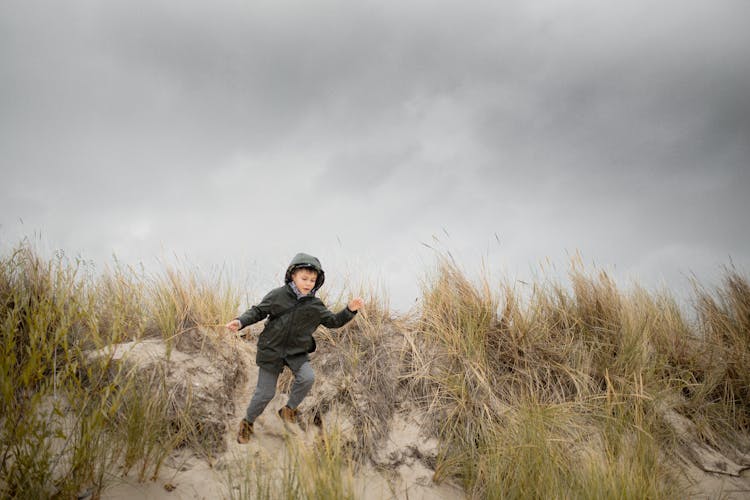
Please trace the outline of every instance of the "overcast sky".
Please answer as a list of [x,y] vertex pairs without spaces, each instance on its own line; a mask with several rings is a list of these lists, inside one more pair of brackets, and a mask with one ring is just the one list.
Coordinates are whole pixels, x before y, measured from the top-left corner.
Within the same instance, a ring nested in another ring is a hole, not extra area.
[[4,253],[24,236],[40,234],[45,246],[107,265],[114,253],[122,262],[151,264],[175,254],[201,266],[226,265],[249,278],[255,295],[277,284],[288,261],[299,250],[320,256],[331,284],[344,278],[382,281],[396,310],[405,308],[417,297],[419,279],[433,263],[433,253],[423,243],[449,250],[471,273],[485,260],[497,277],[527,280],[547,258],[563,273],[570,255],[580,252],[585,262],[609,271],[621,281],[685,289],[691,273],[710,283],[731,260],[742,271],[750,264],[750,3],[746,0],[589,1],[536,0],[500,1],[131,1],[5,1],[0,6],[0,244]]

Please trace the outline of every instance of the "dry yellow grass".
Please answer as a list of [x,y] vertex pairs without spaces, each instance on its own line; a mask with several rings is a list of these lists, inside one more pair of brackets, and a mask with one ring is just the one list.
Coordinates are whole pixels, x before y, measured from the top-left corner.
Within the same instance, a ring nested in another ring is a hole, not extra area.
[[[348,417],[354,430],[351,443],[335,433],[319,450],[295,449],[286,469],[270,483],[256,476],[246,496],[274,497],[270,485],[285,484],[287,496],[315,498],[351,496],[349,477],[358,465],[376,456],[397,411],[419,413],[425,434],[440,441],[438,456],[423,458],[435,471],[435,480],[459,480],[470,497],[484,498],[675,498],[682,494],[677,457],[684,456],[686,440],[665,415],[681,415],[697,431],[691,438],[731,458],[749,450],[750,418],[750,285],[735,269],[726,269],[724,283],[713,291],[695,285],[695,316],[687,318],[667,291],[620,290],[604,271],[587,272],[574,261],[567,283],[542,278],[530,284],[531,294],[522,294],[509,283],[473,282],[451,258],[438,257],[435,269],[424,278],[421,305],[402,318],[390,313],[384,291],[369,284],[354,291],[366,297],[368,309],[342,331],[319,331],[315,367],[320,379],[307,404],[312,414],[324,415],[333,410]],[[171,349],[214,353],[208,357],[218,364],[235,363],[218,346],[223,341],[220,325],[237,313],[241,294],[226,276],[172,268],[156,275],[118,265],[97,277],[84,263],[57,256],[45,261],[26,242],[0,260],[0,497],[72,496],[84,489],[100,492],[117,466],[136,470],[143,481],[158,473],[163,460],[178,446],[190,445],[208,455],[221,437],[220,426],[209,431],[191,405],[176,406],[176,399],[190,401],[184,392],[177,398],[164,372],[133,370],[110,355],[90,356],[115,343],[157,341]],[[235,369],[225,376],[230,387],[239,375]]]

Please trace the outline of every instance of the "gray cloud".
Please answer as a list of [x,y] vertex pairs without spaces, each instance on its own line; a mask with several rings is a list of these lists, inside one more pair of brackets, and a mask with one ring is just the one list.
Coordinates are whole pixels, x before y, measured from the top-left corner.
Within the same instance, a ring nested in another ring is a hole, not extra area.
[[[169,252],[191,255],[201,262],[250,261],[254,270],[279,267],[299,249],[321,253],[336,271],[354,262],[388,282],[395,302],[408,303],[416,292],[416,276],[432,257],[420,244],[439,234],[446,246],[469,263],[487,257],[509,273],[522,275],[546,256],[563,260],[576,249],[604,266],[615,266],[622,277],[638,275],[650,284],[665,276],[676,287],[691,269],[712,277],[729,256],[742,266],[750,260],[750,241],[742,224],[749,207],[750,61],[746,56],[750,38],[744,26],[750,7],[742,1],[603,4],[591,1],[564,2],[310,2],[295,4],[272,2],[80,2],[5,2],[0,8],[0,238],[9,244],[24,233],[39,230],[54,244],[105,260],[113,250],[126,259],[145,260]],[[278,278],[274,272],[263,271],[266,282]]]

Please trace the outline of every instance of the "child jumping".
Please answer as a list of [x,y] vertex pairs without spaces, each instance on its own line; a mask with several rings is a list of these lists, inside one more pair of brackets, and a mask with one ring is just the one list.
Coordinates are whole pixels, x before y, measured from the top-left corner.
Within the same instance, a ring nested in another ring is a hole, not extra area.
[[318,258],[299,252],[292,260],[285,273],[285,285],[269,292],[259,303],[228,323],[226,327],[234,332],[268,317],[266,324],[258,339],[256,361],[259,368],[257,386],[240,426],[237,441],[242,444],[247,443],[254,431],[253,426],[255,420],[262,412],[275,395],[278,378],[286,365],[294,373],[294,381],[287,404],[279,410],[279,416],[286,422],[296,422],[299,405],[309,392],[314,382],[314,373],[310,365],[308,353],[315,351],[315,343],[312,334],[320,324],[328,328],[340,328],[350,321],[364,304],[364,300],[358,297],[351,300],[346,307],[334,315],[315,294],[324,283],[325,275]]

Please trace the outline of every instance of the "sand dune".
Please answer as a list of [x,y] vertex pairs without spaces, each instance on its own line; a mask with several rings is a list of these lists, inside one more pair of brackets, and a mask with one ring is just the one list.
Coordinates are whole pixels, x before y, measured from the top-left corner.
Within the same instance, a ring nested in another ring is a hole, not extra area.
[[[340,406],[331,407],[323,416],[323,427],[313,425],[312,414],[346,378],[345,374],[331,377],[324,367],[330,352],[325,350],[313,359],[313,365],[318,375],[314,389],[302,406],[303,415],[300,425],[285,426],[275,412],[285,404],[288,395],[282,389],[291,382],[288,374],[281,378],[277,395],[256,423],[256,433],[250,443],[243,445],[236,443],[236,431],[257,380],[257,368],[254,364],[255,346],[254,341],[242,341],[224,333],[208,349],[202,336],[215,334],[197,329],[187,334],[168,357],[162,340],[151,340],[114,346],[117,358],[147,369],[155,364],[166,364],[170,383],[190,386],[201,411],[212,419],[212,426],[221,428],[221,438],[210,455],[188,448],[179,449],[167,459],[158,477],[151,481],[139,482],[133,474],[113,479],[101,498],[110,500],[136,498],[155,499],[224,498],[241,497],[241,488],[253,487],[253,474],[247,474],[247,468],[262,469],[270,475],[280,476],[289,464],[290,442],[294,443],[291,449],[313,450],[327,432],[338,432],[340,437],[351,446],[357,445],[358,431],[349,414]],[[466,496],[461,487],[450,480],[437,483],[433,480],[439,443],[425,432],[424,413],[402,400],[387,425],[388,430],[372,454],[353,469],[344,472],[343,476],[356,499],[458,499]],[[747,498],[750,494],[750,476],[747,456],[729,458],[706,446],[698,444],[693,423],[670,410],[669,417],[684,438],[686,453],[682,472],[691,498]]]

